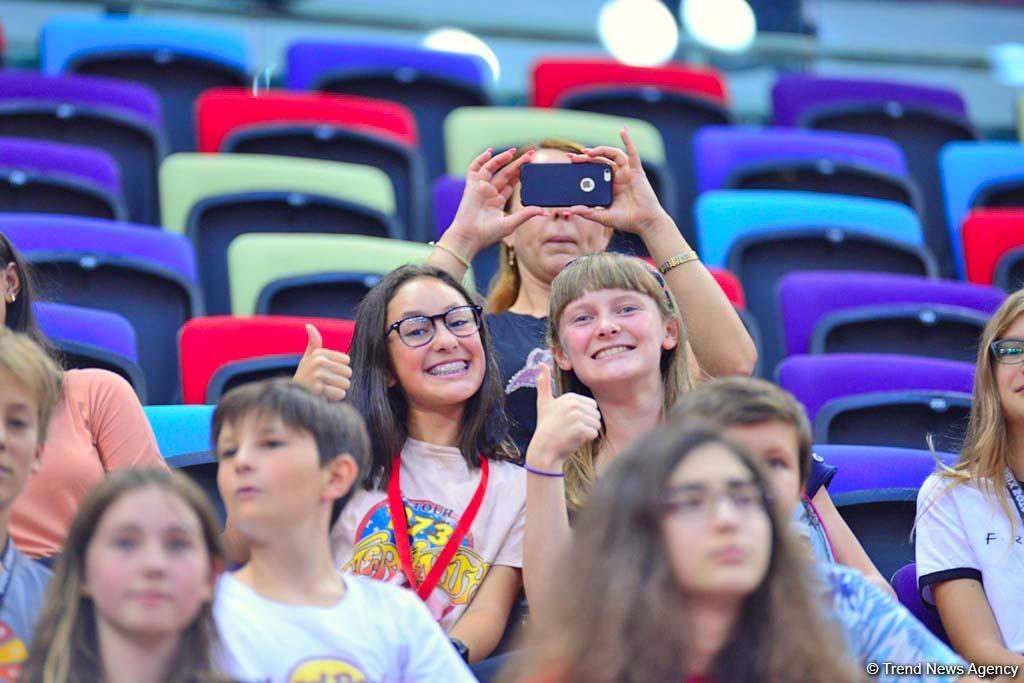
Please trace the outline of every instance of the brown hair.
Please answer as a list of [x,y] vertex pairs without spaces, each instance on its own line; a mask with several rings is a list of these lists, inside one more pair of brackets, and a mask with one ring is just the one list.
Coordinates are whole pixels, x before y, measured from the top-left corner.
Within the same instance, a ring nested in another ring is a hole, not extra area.
[[556,583],[550,619],[532,623],[524,650],[505,673],[507,681],[557,681],[565,683],[656,683],[684,680],[687,672],[688,604],[672,570],[663,535],[663,507],[672,473],[680,462],[698,449],[710,445],[723,445],[749,470],[764,500],[771,527],[771,558],[764,579],[744,601],[730,636],[703,674],[712,681],[760,681],[764,683],[787,683],[791,681],[864,681],[859,668],[845,655],[847,648],[839,627],[825,616],[806,562],[787,532],[788,523],[769,501],[771,486],[757,458],[708,427],[693,423],[685,429],[665,424],[639,440],[610,465],[577,518],[572,539]]
[[938,475],[953,481],[954,486],[972,481],[976,482],[988,497],[996,502],[1010,521],[1015,534],[1019,521],[1012,509],[1008,493],[1002,484],[1004,472],[1013,461],[1013,450],[999,394],[994,368],[996,362],[989,346],[1004,334],[1024,312],[1024,289],[1009,295],[990,319],[982,332],[977,354],[973,386],[973,400],[966,435],[957,463],[951,467],[938,463]]
[[[504,242],[500,242],[500,250],[498,262],[498,270],[490,282],[486,304],[487,313],[501,313],[512,307],[518,297],[521,283],[518,262],[514,261],[514,250],[510,249]],[[514,159],[518,159],[529,151],[548,149],[570,153],[581,153],[584,148],[577,143],[557,138],[547,138],[538,142],[518,148]],[[506,212],[511,212],[515,194],[508,199],[505,208]]]
[[[250,415],[278,417],[287,428],[310,433],[316,442],[320,466],[325,467],[339,455],[348,454],[356,461],[360,473],[366,472],[369,461],[369,439],[363,419],[351,405],[331,402],[289,379],[278,378],[245,384],[230,391],[219,402],[213,414],[211,435],[214,451],[224,424],[237,424]],[[332,526],[355,489],[354,485],[349,492],[334,502],[330,522]]]
[[792,394],[771,382],[751,377],[726,377],[705,382],[688,393],[676,404],[670,419],[675,422],[696,418],[718,426],[723,429],[772,421],[782,422],[792,427],[797,435],[800,482],[803,487],[809,478],[812,453],[812,432],[805,410]]
[[20,383],[26,387],[36,402],[38,426],[38,444],[41,445],[46,439],[50,419],[60,395],[61,374],[59,368],[43,349],[27,334],[15,332],[5,327],[0,327],[0,367],[8,372]]
[[[639,258],[608,252],[599,254],[581,256],[569,264],[555,279],[552,284],[549,308],[548,341],[551,348],[560,348],[559,324],[561,315],[568,305],[588,292],[604,289],[620,289],[636,291],[649,297],[655,302],[663,320],[675,320],[679,331],[679,341],[672,349],[662,350],[660,364],[661,377],[664,388],[662,416],[667,415],[678,399],[692,387],[685,350],[687,345],[686,329],[673,296],[664,284],[664,279]],[[584,445],[571,456],[565,467],[565,481],[567,504],[570,509],[577,509],[582,505],[596,476],[595,458],[604,442],[604,419],[598,438]],[[564,371],[556,366],[554,375],[558,394],[570,392],[593,397],[592,391],[571,371]]]
[[[93,683],[104,680],[103,663],[100,659],[94,603],[82,591],[88,548],[104,514],[121,496],[149,487],[154,487],[176,496],[191,508],[199,520],[212,571],[224,561],[220,543],[220,528],[210,501],[196,485],[181,473],[163,469],[130,469],[113,472],[91,490],[79,507],[54,570],[34,636],[31,650],[19,680],[25,683]],[[222,680],[217,674],[214,662],[219,655],[220,642],[213,619],[211,603],[207,602],[180,635],[177,646],[171,656],[163,680],[167,683],[190,683]]]

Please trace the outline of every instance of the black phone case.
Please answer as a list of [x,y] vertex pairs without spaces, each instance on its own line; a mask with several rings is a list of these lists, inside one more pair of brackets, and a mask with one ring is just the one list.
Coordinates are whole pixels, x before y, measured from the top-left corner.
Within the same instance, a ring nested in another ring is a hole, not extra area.
[[612,168],[605,163],[548,163],[546,164],[526,164],[521,169],[521,198],[524,205],[548,207],[567,207],[576,205],[595,206],[609,206],[612,201]]

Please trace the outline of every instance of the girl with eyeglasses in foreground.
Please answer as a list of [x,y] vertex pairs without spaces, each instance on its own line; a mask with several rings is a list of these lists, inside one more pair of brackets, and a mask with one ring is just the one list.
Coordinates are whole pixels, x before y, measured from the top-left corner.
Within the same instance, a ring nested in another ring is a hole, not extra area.
[[347,400],[366,420],[371,442],[371,463],[362,484],[330,532],[336,561],[348,571],[407,586],[420,596],[468,662],[486,658],[499,642],[521,587],[522,547],[525,498],[525,472],[514,464],[518,454],[509,439],[500,380],[481,311],[463,287],[444,271],[428,266],[409,265],[391,272],[368,293],[358,308],[351,354],[353,375]]
[[20,681],[33,683],[201,683],[224,680],[217,674],[215,662],[219,654],[219,640],[212,616],[211,605],[214,585],[223,563],[219,542],[220,531],[214,511],[204,493],[183,475],[165,470],[136,469],[113,473],[91,490],[79,508],[56,566],[46,601]]
[[973,402],[966,438],[957,463],[951,467],[942,466],[926,480],[918,495],[916,531],[916,567],[923,600],[937,608],[951,644],[965,659],[982,665],[1024,665],[1024,545],[1021,540],[1024,530],[1024,376],[1024,290],[1009,295],[987,324],[979,345],[973,390]]
[[576,519],[573,538],[561,560],[548,607],[549,619],[531,622],[525,649],[506,673],[506,680],[524,683],[634,683],[695,682],[738,683],[850,682],[865,680],[862,670],[846,657],[838,628],[824,617],[810,592],[803,561],[787,532],[788,523],[769,500],[770,484],[752,455],[707,428],[663,426],[642,438],[607,467]]

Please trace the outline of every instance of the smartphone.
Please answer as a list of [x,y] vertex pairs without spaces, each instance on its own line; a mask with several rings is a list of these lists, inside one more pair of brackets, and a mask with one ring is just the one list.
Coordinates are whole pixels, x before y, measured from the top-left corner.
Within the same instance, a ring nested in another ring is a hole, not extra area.
[[567,207],[576,205],[595,206],[609,206],[612,202],[612,187],[613,171],[609,165],[602,163],[531,163],[523,165],[520,171],[521,185],[521,200],[524,205],[548,207]]

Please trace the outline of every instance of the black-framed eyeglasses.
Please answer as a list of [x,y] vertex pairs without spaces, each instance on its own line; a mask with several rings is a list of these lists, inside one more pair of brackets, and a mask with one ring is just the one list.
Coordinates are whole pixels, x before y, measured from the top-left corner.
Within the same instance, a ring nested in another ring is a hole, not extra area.
[[388,327],[384,336],[386,337],[394,331],[398,331],[398,336],[405,345],[414,348],[426,345],[432,341],[436,333],[436,321],[441,320],[449,331],[457,337],[467,337],[479,331],[482,312],[482,307],[478,305],[464,305],[452,308],[442,313],[429,316],[421,315],[407,317],[397,321]]
[[1015,365],[1024,363],[1024,339],[1002,339],[991,342],[990,349],[996,361],[1001,364],[1008,365]]

